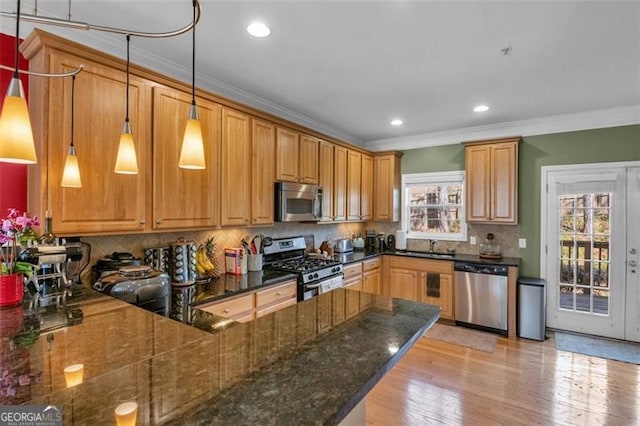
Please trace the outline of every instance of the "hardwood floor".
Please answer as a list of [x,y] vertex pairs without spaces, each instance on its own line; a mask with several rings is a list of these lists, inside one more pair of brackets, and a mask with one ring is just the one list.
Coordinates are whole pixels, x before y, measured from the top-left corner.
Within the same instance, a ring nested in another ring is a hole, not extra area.
[[517,425],[640,425],[640,366],[556,350],[553,337],[541,342],[500,338],[494,353],[488,353],[423,337],[378,384],[367,397],[366,425]]

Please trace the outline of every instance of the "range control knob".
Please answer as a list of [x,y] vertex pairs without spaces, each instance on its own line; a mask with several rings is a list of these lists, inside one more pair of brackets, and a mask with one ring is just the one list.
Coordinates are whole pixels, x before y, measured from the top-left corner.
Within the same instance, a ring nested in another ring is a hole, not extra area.
[[317,274],[319,273],[316,273],[312,275],[315,277],[313,278],[317,279],[319,275]]
[[313,280],[313,274],[309,274],[308,276],[308,280],[310,281]]

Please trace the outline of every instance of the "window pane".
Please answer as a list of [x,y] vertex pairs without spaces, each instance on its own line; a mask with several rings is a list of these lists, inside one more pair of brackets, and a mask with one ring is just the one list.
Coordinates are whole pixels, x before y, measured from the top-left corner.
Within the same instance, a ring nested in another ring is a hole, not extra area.
[[593,286],[607,288],[609,287],[608,275],[609,267],[609,262],[593,262]]
[[596,289],[592,292],[594,293],[593,298],[593,312],[599,314],[607,315],[609,312],[609,290],[602,290]]
[[610,209],[606,208],[600,208],[598,209],[594,209],[593,213],[594,227],[594,233],[599,234],[609,234],[609,219]]
[[576,288],[576,310],[583,312],[591,312],[591,290],[588,288]]
[[559,305],[561,309],[568,309],[573,310],[574,306],[574,300],[573,287],[569,286],[560,286],[560,292]]
[[575,268],[575,262],[567,260],[561,260],[560,265],[560,283],[574,284]]

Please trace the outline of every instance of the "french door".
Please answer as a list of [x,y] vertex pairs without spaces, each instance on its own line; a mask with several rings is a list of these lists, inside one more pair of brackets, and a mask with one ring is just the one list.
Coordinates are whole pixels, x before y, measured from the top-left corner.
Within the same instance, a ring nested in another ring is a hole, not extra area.
[[605,163],[584,165],[543,167],[541,273],[547,282],[547,326],[555,328],[640,342],[640,271],[638,267],[640,244],[640,163]]

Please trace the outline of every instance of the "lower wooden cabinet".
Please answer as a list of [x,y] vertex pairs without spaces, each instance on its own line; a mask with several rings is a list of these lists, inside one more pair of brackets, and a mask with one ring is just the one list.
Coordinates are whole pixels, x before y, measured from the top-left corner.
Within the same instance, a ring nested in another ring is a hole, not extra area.
[[360,298],[363,284],[361,275],[349,279],[349,281],[345,281],[344,288],[350,290],[356,290],[354,291],[349,291],[345,293],[345,318],[348,319],[353,317],[360,312]]
[[235,321],[242,322],[253,320],[254,302],[254,294],[250,293],[242,296],[232,298],[228,300],[224,300],[203,306],[198,308],[206,312],[222,317],[237,320]]
[[257,318],[268,314],[296,304],[297,302],[297,285],[296,281],[291,281],[284,284],[257,291],[255,294],[256,300],[255,304],[256,308],[255,314]]
[[437,260],[389,256],[387,272],[385,291],[392,297],[401,298],[440,306],[442,319],[454,320],[454,283],[453,262]]

